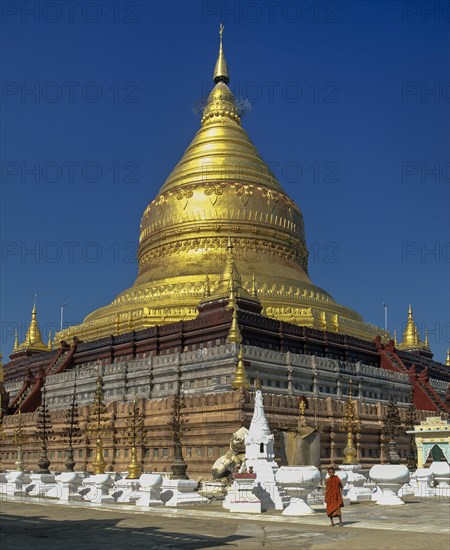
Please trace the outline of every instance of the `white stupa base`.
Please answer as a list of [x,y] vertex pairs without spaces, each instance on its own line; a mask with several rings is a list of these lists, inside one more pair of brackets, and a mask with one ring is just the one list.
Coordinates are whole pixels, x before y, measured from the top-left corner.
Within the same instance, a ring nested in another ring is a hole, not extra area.
[[254,482],[256,478],[255,474],[251,474],[248,478],[245,473],[235,475],[232,485],[228,491],[224,501],[223,506],[231,512],[250,513],[262,513],[262,504],[260,499],[254,494],[255,488]]
[[111,494],[115,501],[121,503],[135,503],[139,500],[140,496],[139,491],[140,487],[140,483],[138,479],[121,479],[115,483],[113,488]]
[[404,505],[405,503],[396,493],[394,490],[383,488],[381,496],[377,499],[376,503],[379,505]]
[[[350,503],[372,500],[372,491],[369,487],[365,487],[366,479],[360,472],[362,468],[360,464],[343,464],[339,466],[338,475],[340,470],[347,472],[347,480],[344,489],[344,497],[349,499]],[[346,504],[344,500],[344,507]]]
[[290,499],[286,491],[276,479],[276,475],[279,468],[276,462],[267,458],[263,459],[246,459],[246,465],[248,469],[252,468],[257,477],[254,483],[254,487],[253,492],[261,501],[263,511],[273,509],[282,511],[289,505]]
[[[368,501],[372,500],[372,492],[369,488],[364,486],[360,487],[351,486],[348,490],[345,496],[349,499],[350,503],[352,503],[364,501]],[[346,505],[345,501],[343,505]]]
[[[51,492],[55,493],[57,485],[56,486],[55,476],[51,474],[32,473],[30,477],[30,483],[26,490],[30,496],[41,496],[46,497],[51,496]],[[52,497],[56,499],[56,496]]]
[[82,485],[82,479],[77,472],[63,472],[56,478],[58,490],[59,501],[63,503],[66,502],[71,502],[82,501],[83,499],[79,491]]
[[30,480],[30,476],[24,472],[16,471],[11,471],[6,473],[6,484],[4,488],[5,493],[10,496],[22,496],[27,495],[26,487],[29,485]]
[[[83,488],[80,492],[83,494],[84,499],[97,504],[109,503],[113,503],[115,502],[113,497],[109,495],[109,491],[113,485],[113,480],[110,474],[97,474],[84,479],[82,484]],[[83,490],[88,488],[88,491]]]
[[320,483],[320,472],[314,465],[306,465],[304,466],[283,466],[279,468],[276,474],[277,483],[280,483],[289,496],[290,500],[289,504],[282,514],[288,516],[298,516],[314,514],[315,512],[307,503],[308,497]]
[[135,503],[137,507],[145,507],[145,508],[165,505],[161,499],[161,487],[163,480],[161,474],[148,473],[140,475],[139,483],[140,487],[139,488],[138,498]]
[[435,488],[431,486],[433,479],[433,474],[429,468],[419,468],[411,475],[411,479],[410,483],[414,491],[414,496],[421,498],[426,498],[435,497]]
[[443,461],[439,462],[433,461],[429,469],[433,476],[434,480],[437,484],[436,491],[436,495],[443,496],[447,496],[450,492],[450,466],[447,461]]
[[161,498],[167,507],[174,507],[187,504],[198,504],[209,503],[208,499],[204,497],[195,490],[198,484],[195,480],[191,480],[164,479],[163,481],[161,493]]
[[290,503],[284,511],[283,509],[282,515],[289,516],[298,516],[314,514],[316,513],[314,509],[309,506],[302,498],[292,497]]
[[406,503],[397,495],[404,484],[410,482],[410,473],[405,465],[395,464],[380,464],[372,467],[369,473],[370,478],[375,482],[380,489],[381,493],[376,500],[376,503],[380,505],[401,505]]

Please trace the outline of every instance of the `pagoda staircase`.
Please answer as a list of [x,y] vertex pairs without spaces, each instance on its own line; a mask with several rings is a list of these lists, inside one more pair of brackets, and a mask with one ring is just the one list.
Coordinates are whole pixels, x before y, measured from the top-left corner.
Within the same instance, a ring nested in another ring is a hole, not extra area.
[[74,337],[74,344],[70,347],[63,341],[57,354],[52,362],[47,369],[41,368],[35,377],[30,372],[28,373],[21,390],[11,406],[12,413],[16,414],[19,412],[35,412],[40,405],[42,398],[41,391],[47,376],[61,373],[71,365],[79,340]]
[[30,385],[30,390],[23,399],[20,400],[14,413],[15,415],[19,412],[26,413],[31,412],[35,412],[41,404],[41,391],[43,386],[45,382],[45,370],[42,368],[35,377],[33,385]]
[[35,379],[30,371],[25,378],[22,386],[17,395],[13,401],[9,406],[9,408],[12,412],[16,412],[24,401],[34,389]]
[[444,413],[448,411],[445,403],[431,386],[427,374],[427,369],[423,370],[421,373],[417,374],[415,365],[408,369],[395,351],[393,341],[391,341],[385,346],[381,343],[381,339],[378,335],[375,339],[375,343],[381,359],[380,364],[381,368],[395,372],[408,375],[413,391],[413,397],[415,406],[421,410],[435,411],[439,413]]
[[50,365],[46,371],[46,376],[54,374],[58,374],[62,372],[67,369],[70,365],[72,361],[73,356],[77,348],[79,341],[75,338],[73,344],[70,348],[65,342],[63,342],[54,361]]

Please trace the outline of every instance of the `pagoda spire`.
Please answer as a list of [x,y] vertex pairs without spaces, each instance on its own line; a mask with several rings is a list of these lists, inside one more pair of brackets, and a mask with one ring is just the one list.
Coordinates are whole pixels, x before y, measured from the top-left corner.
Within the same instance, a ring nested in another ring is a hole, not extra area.
[[450,349],[448,349],[447,352],[446,362],[446,366],[450,367]]
[[408,307],[408,314],[407,323],[405,329],[403,333],[403,337],[402,342],[398,344],[398,348],[402,350],[423,350],[428,352],[430,351],[428,339],[428,330],[425,331],[425,341],[421,340],[418,328],[414,321],[413,316],[413,312],[411,302]]
[[228,342],[232,343],[241,344],[242,340],[242,336],[240,330],[237,317],[237,308],[235,305],[233,308],[232,320],[230,330],[228,336]]
[[35,299],[32,311],[31,322],[27,331],[26,336],[24,342],[17,346],[17,351],[48,351],[48,348],[43,341],[42,337],[37,320],[36,297]]
[[229,76],[227,64],[223,51],[223,33],[224,27],[221,22],[219,30],[220,41],[219,52],[217,60],[215,66],[213,78],[215,85],[219,82],[229,83]]
[[14,341],[13,352],[17,351],[19,347],[18,336],[18,331],[19,330],[15,329],[15,337]]

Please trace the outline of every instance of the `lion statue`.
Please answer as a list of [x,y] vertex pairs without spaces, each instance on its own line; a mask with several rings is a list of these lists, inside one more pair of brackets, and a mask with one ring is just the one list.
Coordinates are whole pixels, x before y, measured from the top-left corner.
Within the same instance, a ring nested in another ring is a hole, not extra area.
[[248,433],[247,428],[242,427],[234,433],[231,439],[229,449],[226,454],[218,458],[215,462],[211,470],[213,479],[216,480],[222,480],[225,478],[230,478],[231,475],[240,468],[245,459],[245,438]]

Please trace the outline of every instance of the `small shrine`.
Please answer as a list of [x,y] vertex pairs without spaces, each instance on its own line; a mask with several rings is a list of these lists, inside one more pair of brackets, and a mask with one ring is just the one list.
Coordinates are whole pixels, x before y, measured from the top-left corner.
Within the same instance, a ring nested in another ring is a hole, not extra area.
[[428,417],[418,425],[415,425],[413,430],[406,432],[414,435],[417,448],[417,462],[418,468],[422,468],[431,454],[433,461],[438,462],[444,457],[447,462],[450,462],[450,422],[438,416],[434,417]]

